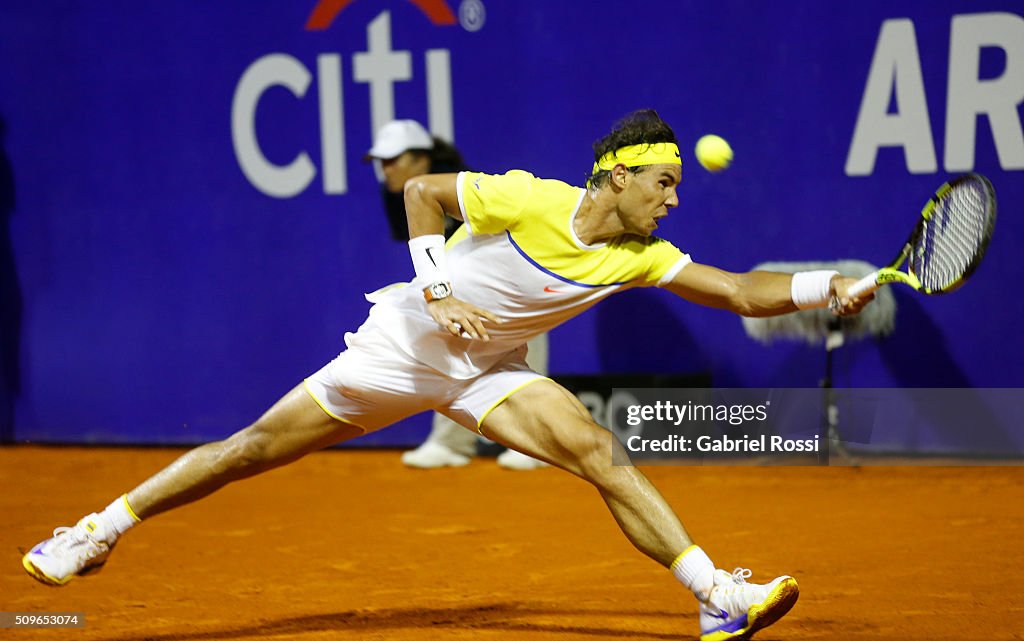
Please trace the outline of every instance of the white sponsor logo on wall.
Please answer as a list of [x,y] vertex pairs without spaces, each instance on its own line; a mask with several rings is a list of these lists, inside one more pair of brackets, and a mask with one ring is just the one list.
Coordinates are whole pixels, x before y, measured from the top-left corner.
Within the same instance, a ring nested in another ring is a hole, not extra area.
[[[945,111],[943,168],[948,172],[972,171],[976,162],[977,123],[980,115],[987,117],[1002,170],[1024,170],[1024,141],[1019,108],[1024,99],[1024,17],[1011,13],[981,13],[955,16],[951,20]],[[867,79],[845,166],[845,173],[850,176],[867,176],[873,173],[879,148],[902,147],[907,169],[912,174],[935,173],[939,169],[914,24],[910,19],[889,19],[882,24]],[[984,47],[999,47],[1005,55],[1005,68],[997,78],[979,78],[981,52]],[[896,105],[895,112],[889,113],[890,102]]]
[[[313,74],[306,64],[287,53],[271,53],[258,58],[243,73],[236,87],[231,109],[231,124],[233,147],[240,167],[251,184],[266,195],[278,198],[291,198],[305,191],[315,179],[318,169],[306,151],[301,151],[286,165],[273,164],[262,152],[256,127],[256,111],[261,98],[271,87],[284,87],[298,99],[304,99],[313,80]],[[384,11],[367,25],[367,50],[352,54],[352,77],[354,81],[368,84],[370,89],[371,132],[395,118],[394,83],[412,81],[412,52],[392,49],[390,12]],[[321,163],[320,171],[323,193],[337,195],[348,192],[343,89],[344,60],[341,54],[325,53],[318,56],[315,69],[318,96]],[[428,108],[428,127],[433,134],[450,141],[454,141],[450,54],[448,49],[431,49],[424,52],[426,72],[426,100]]]

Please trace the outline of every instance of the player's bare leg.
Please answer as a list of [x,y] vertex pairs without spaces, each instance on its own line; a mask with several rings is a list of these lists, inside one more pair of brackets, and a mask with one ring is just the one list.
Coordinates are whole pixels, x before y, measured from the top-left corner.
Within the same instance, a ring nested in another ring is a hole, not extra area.
[[559,467],[590,482],[599,492],[626,536],[639,550],[667,568],[692,542],[679,519],[652,483],[635,466],[612,466],[612,448],[622,448],[614,435],[596,423],[578,399],[558,384],[550,381],[538,381],[516,392],[488,414],[482,425],[482,432],[486,437]]
[[225,485],[295,461],[307,454],[361,435],[361,429],[329,416],[300,385],[289,392],[254,423],[223,441],[214,442],[193,449],[128,493],[128,502],[140,520],[205,497]]
[[249,477],[296,460],[308,453],[362,434],[362,429],[330,417],[300,385],[288,393],[254,423],[223,441],[214,442],[193,449],[97,514],[88,515],[72,528],[57,528],[53,537],[33,547],[23,558],[23,566],[31,576],[48,585],[63,585],[75,576],[101,567],[118,538],[137,521],[202,498],[231,482]]
[[700,601],[701,641],[716,641],[748,638],[756,631],[775,622],[795,604],[799,592],[795,579],[783,575],[764,585],[745,583],[750,571],[737,569],[733,574],[716,569],[704,551],[695,545],[674,512],[651,482],[634,466],[613,465],[613,450],[623,448],[614,435],[597,424],[578,400],[560,385],[550,381],[539,381],[517,391],[488,414],[481,427],[485,436],[566,470],[591,483],[600,493],[623,532],[637,549],[669,569]]

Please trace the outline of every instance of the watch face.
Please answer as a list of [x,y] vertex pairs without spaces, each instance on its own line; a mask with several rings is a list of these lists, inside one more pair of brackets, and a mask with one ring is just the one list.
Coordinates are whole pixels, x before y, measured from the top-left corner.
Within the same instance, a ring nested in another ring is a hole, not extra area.
[[450,295],[450,287],[445,283],[437,283],[430,286],[431,297],[435,299],[445,298]]

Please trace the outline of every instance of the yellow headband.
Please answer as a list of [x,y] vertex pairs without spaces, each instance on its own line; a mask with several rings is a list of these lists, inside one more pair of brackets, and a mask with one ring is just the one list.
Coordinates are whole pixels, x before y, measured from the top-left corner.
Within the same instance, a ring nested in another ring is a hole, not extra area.
[[592,174],[596,174],[600,170],[611,170],[617,164],[623,164],[628,167],[656,164],[672,164],[681,165],[681,160],[677,145],[672,143],[644,143],[623,147],[605,154],[593,166]]

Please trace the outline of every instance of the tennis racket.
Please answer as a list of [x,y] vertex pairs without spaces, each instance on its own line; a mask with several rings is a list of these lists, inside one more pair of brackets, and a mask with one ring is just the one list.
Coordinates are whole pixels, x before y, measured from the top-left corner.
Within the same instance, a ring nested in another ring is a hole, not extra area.
[[[995,191],[989,180],[980,174],[971,173],[961,176],[942,185],[922,209],[921,217],[902,249],[890,265],[871,273],[852,285],[848,291],[849,296],[854,297],[875,291],[883,285],[895,282],[903,283],[929,295],[945,294],[959,288],[980,264],[993,234],[997,211]],[[909,262],[906,272],[898,270],[905,261]]]

